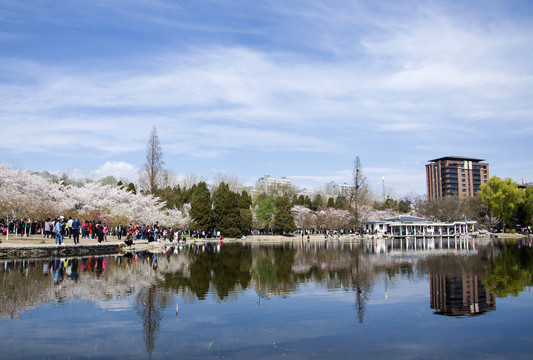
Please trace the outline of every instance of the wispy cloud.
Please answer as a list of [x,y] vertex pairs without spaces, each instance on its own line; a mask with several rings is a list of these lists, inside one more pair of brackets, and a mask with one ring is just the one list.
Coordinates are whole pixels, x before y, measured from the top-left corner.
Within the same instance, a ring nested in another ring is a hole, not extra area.
[[[348,1],[302,1],[253,4],[244,1],[178,4],[163,0],[155,2],[116,1],[76,2],[62,9],[9,1],[0,6],[0,17],[13,19],[0,26],[0,42],[9,45],[0,57],[0,125],[0,148],[13,156],[62,153],[105,161],[135,162],[123,157],[142,154],[150,127],[157,125],[163,147],[169,155],[179,155],[180,159],[201,159],[206,162],[202,168],[235,169],[234,159],[241,154],[273,166],[314,182],[328,180],[315,171],[317,153],[327,162],[324,176],[342,180],[335,172],[343,172],[359,152],[370,168],[390,168],[398,181],[413,182],[418,190],[424,190],[423,163],[429,158],[451,153],[504,159],[517,137],[523,140],[532,133],[530,100],[533,81],[531,23],[527,14],[517,18],[504,2],[478,8],[482,3],[391,1],[367,3]],[[34,28],[24,28],[16,17],[35,21]],[[50,41],[61,30],[66,44]],[[52,48],[45,52],[34,45],[41,40]],[[55,50],[68,56],[59,59],[50,55]],[[21,38],[19,49],[10,38]],[[298,157],[290,167],[282,164]],[[416,180],[408,174],[418,174]]]

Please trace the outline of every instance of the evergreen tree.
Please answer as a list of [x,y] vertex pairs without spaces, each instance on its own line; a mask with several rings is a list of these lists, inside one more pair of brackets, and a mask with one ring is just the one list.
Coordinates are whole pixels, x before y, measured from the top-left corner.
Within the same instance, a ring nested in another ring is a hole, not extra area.
[[239,199],[238,208],[239,206],[240,218],[241,218],[240,227],[242,233],[247,233],[249,229],[251,229],[253,225],[253,219],[251,207],[252,201],[251,197],[244,190]]
[[211,226],[211,211],[210,202],[205,195],[201,195],[196,197],[191,205],[190,215],[193,222],[193,228],[201,230],[210,230]]
[[305,204],[305,197],[303,195],[299,195],[296,202],[295,201],[294,205],[299,205],[304,206]]
[[343,196],[337,196],[336,200],[335,201],[335,208],[338,209],[346,210],[348,207],[348,203],[345,197]]
[[224,236],[231,237],[238,237],[241,233],[240,229],[241,225],[241,218],[238,203],[237,196],[238,195],[231,191],[228,191],[227,195],[222,208],[220,219],[220,223],[219,227],[221,232]]
[[211,195],[206,183],[206,182],[202,181],[197,184],[193,185],[193,187],[191,187],[191,193],[189,196],[191,203],[195,200],[194,199],[195,197],[204,196],[211,202]]
[[404,213],[409,213],[411,210],[411,203],[408,199],[404,199],[399,201],[397,207],[399,212]]
[[126,190],[126,191],[131,192],[134,194],[136,194],[136,189],[135,184],[134,184],[131,182],[127,185]]
[[227,184],[223,182],[221,182],[216,190],[213,195],[213,206],[212,217],[213,227],[216,229],[220,228],[221,225],[222,215],[224,209],[225,203],[229,193],[229,188]]
[[304,201],[303,207],[304,206],[308,208],[311,209],[313,208],[313,203],[309,196],[305,196]]
[[274,217],[273,231],[279,234],[294,232],[297,228],[295,223],[294,218],[291,212],[291,206],[289,198],[286,195],[277,199],[276,203],[277,211]]
[[334,197],[330,197],[327,202],[327,207],[330,208],[336,208],[335,201],[333,198]]
[[319,194],[317,194],[312,204],[312,208],[310,208],[314,211],[316,211],[323,207],[324,204],[323,203],[322,196]]
[[211,204],[211,200],[210,193],[205,182],[199,182],[194,188],[194,192],[191,197],[192,197],[190,214],[193,221],[194,228],[204,230],[208,230],[212,229]]

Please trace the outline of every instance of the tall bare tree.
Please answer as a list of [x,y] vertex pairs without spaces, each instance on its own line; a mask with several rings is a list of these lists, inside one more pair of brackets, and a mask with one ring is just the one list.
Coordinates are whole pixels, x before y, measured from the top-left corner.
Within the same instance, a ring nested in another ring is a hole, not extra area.
[[350,209],[352,213],[352,217],[353,225],[356,228],[360,227],[363,220],[363,210],[364,206],[368,203],[370,195],[370,191],[368,186],[366,177],[363,173],[361,162],[359,156],[357,156],[354,162],[354,166],[352,170],[353,180],[353,187],[349,195]]
[[146,193],[152,194],[165,183],[168,175],[163,167],[164,163],[162,159],[163,155],[160,144],[159,139],[155,125],[153,126],[147,145],[146,152],[146,160],[139,172],[139,187]]

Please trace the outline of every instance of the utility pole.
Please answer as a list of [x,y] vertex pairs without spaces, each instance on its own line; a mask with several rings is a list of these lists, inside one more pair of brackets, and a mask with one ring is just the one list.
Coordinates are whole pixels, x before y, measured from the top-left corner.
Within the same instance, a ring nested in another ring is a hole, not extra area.
[[385,198],[385,176],[383,176],[382,179],[383,185],[382,189],[383,197],[383,203],[384,203],[386,199]]

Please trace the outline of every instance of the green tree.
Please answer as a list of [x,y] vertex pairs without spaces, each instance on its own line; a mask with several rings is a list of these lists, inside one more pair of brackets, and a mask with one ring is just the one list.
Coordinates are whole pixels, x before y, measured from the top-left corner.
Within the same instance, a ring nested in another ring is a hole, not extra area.
[[251,207],[252,203],[252,199],[245,190],[244,190],[239,199],[238,205],[240,214],[241,222],[240,226],[241,232],[245,233],[252,228],[253,224],[253,219]]
[[402,213],[409,213],[411,210],[411,203],[408,199],[404,199],[399,201],[397,207],[399,212],[400,211]]
[[346,210],[349,207],[347,199],[343,196],[337,196],[336,200],[335,201],[335,208],[338,209]]
[[271,230],[272,226],[272,222],[277,211],[276,203],[275,198],[271,195],[263,197],[262,201],[259,201],[255,209],[256,218],[257,224],[256,222],[256,227],[260,229],[266,229]]
[[99,180],[99,182],[103,185],[118,185],[117,179],[114,177],[110,175]]
[[303,207],[304,206],[308,208],[311,209],[313,208],[313,203],[310,197],[309,196],[305,196],[304,201]]
[[191,208],[190,213],[193,223],[194,228],[203,230],[207,230],[211,229],[212,222],[211,211],[211,198],[210,193],[205,182],[201,182],[194,186],[193,187],[193,192],[191,196]]
[[195,198],[191,205],[190,215],[193,222],[193,228],[201,230],[209,230],[211,227],[211,208],[209,199],[207,199],[205,195],[201,195]]
[[321,195],[317,193],[312,203],[312,208],[310,208],[314,211],[316,211],[318,210],[324,206],[324,203]]
[[228,191],[226,198],[223,204],[222,211],[220,217],[220,224],[219,228],[224,237],[238,237],[241,233],[240,229],[241,227],[241,218],[239,209],[238,204],[237,194],[231,191]]
[[196,184],[190,189],[190,193],[189,197],[191,202],[194,201],[194,198],[202,195],[209,199],[211,199],[211,195],[206,183],[206,182],[202,181],[197,184]]
[[165,204],[165,208],[170,209],[178,208],[178,209],[182,207],[184,203],[182,199],[182,191],[179,185],[172,188],[168,186],[163,189],[156,189],[154,195],[160,198]]
[[533,250],[527,247],[520,248],[516,247],[505,246],[501,254],[491,261],[491,265],[483,281],[486,288],[494,291],[497,297],[518,296],[520,292],[524,290],[524,287],[533,285]]
[[212,220],[214,229],[219,229],[221,225],[222,214],[224,210],[225,203],[229,193],[229,188],[227,184],[223,182],[221,182],[216,190],[213,195],[213,201]]
[[517,210],[517,222],[523,226],[528,226],[532,225],[533,211],[533,187],[529,186],[522,191],[522,197]]
[[490,213],[501,221],[502,226],[504,229],[511,225],[522,197],[523,193],[519,190],[516,182],[509,178],[501,180],[499,177],[493,176],[488,180],[486,184],[481,185],[481,189],[480,193],[483,200],[487,205]]
[[289,198],[286,195],[277,199],[276,204],[277,211],[274,217],[273,231],[280,234],[294,232],[297,228],[293,216],[291,212],[291,206]]
[[329,208],[336,208],[335,201],[333,198],[334,197],[330,197],[329,199],[328,197],[327,206]]
[[135,184],[134,184],[131,182],[127,185],[126,190],[126,191],[131,192],[134,194],[136,194],[136,188]]

